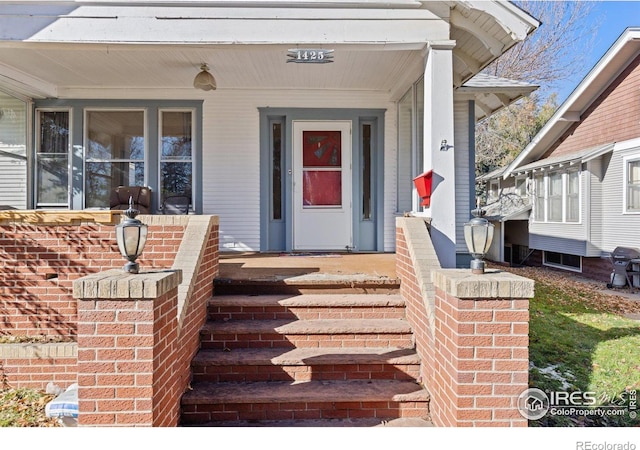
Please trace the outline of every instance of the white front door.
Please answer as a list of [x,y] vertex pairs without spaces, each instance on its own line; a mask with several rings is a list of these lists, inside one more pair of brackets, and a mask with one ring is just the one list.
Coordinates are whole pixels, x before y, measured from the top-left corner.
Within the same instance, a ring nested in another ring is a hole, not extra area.
[[293,128],[293,214],[293,250],[345,250],[352,247],[351,170],[351,121],[293,121]]

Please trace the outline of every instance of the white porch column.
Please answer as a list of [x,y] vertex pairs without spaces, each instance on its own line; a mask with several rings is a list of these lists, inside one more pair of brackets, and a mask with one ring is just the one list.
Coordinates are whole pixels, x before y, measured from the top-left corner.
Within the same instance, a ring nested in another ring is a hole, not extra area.
[[[431,234],[434,247],[443,268],[456,268],[456,204],[454,147],[454,114],[452,50],[456,41],[444,41],[430,44],[426,57],[424,79],[424,170],[433,170],[432,192],[430,206],[424,211],[431,219]],[[446,147],[440,144],[446,139]]]

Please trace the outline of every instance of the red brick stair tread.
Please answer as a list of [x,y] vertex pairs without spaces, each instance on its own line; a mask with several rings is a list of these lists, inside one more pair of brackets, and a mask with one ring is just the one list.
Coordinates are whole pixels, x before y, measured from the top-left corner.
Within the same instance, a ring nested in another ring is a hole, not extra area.
[[203,326],[202,330],[216,335],[249,333],[253,334],[266,333],[274,333],[291,335],[310,334],[331,334],[356,333],[370,334],[375,333],[379,334],[394,333],[411,333],[411,328],[407,320],[394,319],[318,319],[314,320],[234,320],[223,322],[208,322]]
[[315,427],[333,427],[331,428],[346,427],[351,428],[360,427],[434,427],[433,423],[429,420],[420,418],[396,418],[387,420],[379,418],[348,418],[346,419],[328,419],[306,420],[289,420],[227,421],[206,422],[199,424],[191,424],[181,425],[184,427]]
[[410,381],[382,380],[355,380],[348,381],[267,382],[235,383],[193,383],[193,390],[188,391],[182,398],[182,405],[206,403],[263,403],[338,402],[424,402],[429,401],[429,393],[418,384]]
[[218,306],[267,307],[272,306],[295,307],[371,307],[392,306],[403,307],[405,304],[403,299],[397,294],[298,294],[296,295],[222,295],[212,297],[209,301],[210,306]]
[[234,279],[218,277],[214,280],[215,292],[219,294],[260,294],[269,293],[273,294],[296,293],[319,293],[323,294],[333,292],[355,293],[390,292],[397,292],[400,284],[398,278],[373,278],[365,276],[331,276],[323,274],[294,277],[286,277],[274,276],[263,279]]
[[250,349],[234,349],[230,351],[212,350],[201,350],[192,361],[195,365],[224,365],[233,364],[254,365],[297,366],[331,364],[343,364],[347,363],[356,364],[420,364],[420,360],[414,349],[387,347],[385,348],[299,348],[288,350],[280,348]]
[[220,284],[259,285],[266,285],[270,283],[279,283],[287,285],[396,285],[400,283],[398,277],[388,277],[386,276],[378,277],[365,274],[347,274],[343,275],[337,274],[314,273],[294,276],[273,274],[249,279],[230,278],[221,276],[215,278],[213,283]]

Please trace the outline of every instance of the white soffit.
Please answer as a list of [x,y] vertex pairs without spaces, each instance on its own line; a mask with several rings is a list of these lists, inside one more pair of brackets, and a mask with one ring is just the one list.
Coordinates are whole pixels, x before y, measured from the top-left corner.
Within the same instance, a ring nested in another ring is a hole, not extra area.
[[476,120],[480,120],[489,116],[497,111],[530,94],[540,87],[539,86],[518,81],[493,76],[485,74],[478,74],[456,90],[456,93],[463,94],[469,94],[473,96],[475,103],[475,114]]
[[457,2],[448,2],[452,9],[450,17],[450,21],[452,26],[451,37],[457,44],[453,52],[454,58],[454,84],[457,88],[462,85],[494,60],[535,30],[541,23],[524,11],[505,1],[459,1]]

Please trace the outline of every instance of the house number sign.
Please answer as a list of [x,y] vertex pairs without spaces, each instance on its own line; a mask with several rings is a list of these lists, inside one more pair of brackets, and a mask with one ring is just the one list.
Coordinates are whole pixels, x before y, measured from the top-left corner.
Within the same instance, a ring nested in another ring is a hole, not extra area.
[[320,64],[333,62],[333,50],[321,49],[289,49],[287,55],[288,59],[287,62],[300,63],[318,63]]

